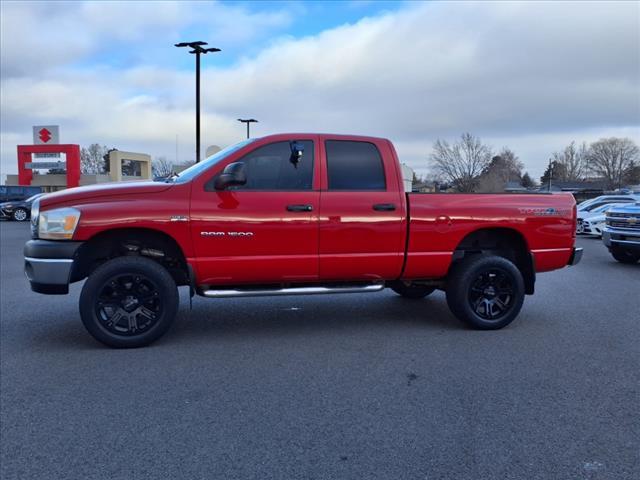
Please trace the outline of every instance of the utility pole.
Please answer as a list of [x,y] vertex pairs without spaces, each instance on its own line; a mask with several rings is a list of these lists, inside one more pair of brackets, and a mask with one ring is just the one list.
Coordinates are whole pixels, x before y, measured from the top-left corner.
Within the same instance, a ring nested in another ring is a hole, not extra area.
[[203,48],[203,45],[207,45],[207,42],[199,41],[192,42],[182,42],[174,45],[177,47],[188,47],[192,49],[189,53],[191,54],[195,54],[196,58],[196,163],[200,162],[200,55],[210,53],[220,52],[221,50],[217,48]]
[[250,123],[258,123],[258,120],[252,118],[250,119],[237,119],[239,122],[247,124],[246,125],[246,131],[247,139],[251,138],[250,137]]

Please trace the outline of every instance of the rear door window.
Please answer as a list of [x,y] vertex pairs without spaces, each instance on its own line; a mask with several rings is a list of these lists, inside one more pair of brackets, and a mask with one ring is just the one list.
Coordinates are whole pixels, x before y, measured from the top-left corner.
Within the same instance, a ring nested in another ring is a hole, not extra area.
[[332,140],[325,141],[328,176],[328,189],[334,191],[365,191],[369,190],[382,191],[386,190],[386,185],[383,162],[379,150],[374,144],[367,142]]

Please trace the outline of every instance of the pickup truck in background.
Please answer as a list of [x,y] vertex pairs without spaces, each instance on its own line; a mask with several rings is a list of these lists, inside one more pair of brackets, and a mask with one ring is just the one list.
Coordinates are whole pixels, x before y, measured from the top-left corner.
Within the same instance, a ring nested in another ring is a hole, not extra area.
[[623,205],[617,205],[606,212],[606,222],[603,233],[603,242],[607,247],[614,258],[621,263],[634,264],[640,261],[640,202]]
[[178,286],[189,286],[192,294],[213,298],[248,296],[375,292],[387,287],[410,299],[424,298],[436,289],[444,290],[450,310],[468,325],[480,329],[499,329],[509,324],[520,312],[525,294],[533,294],[536,274],[578,263],[583,250],[575,247],[576,207],[571,194],[405,194],[397,153],[389,140],[371,137],[315,134],[282,134],[247,140],[223,150],[162,182],[136,182],[75,188],[45,196],[32,206],[32,238],[25,246],[25,272],[35,293],[66,294],[69,283],[87,279],[80,294],[80,314],[83,324],[96,339],[112,347],[136,347],[146,345],[162,336],[170,327],[178,311]]

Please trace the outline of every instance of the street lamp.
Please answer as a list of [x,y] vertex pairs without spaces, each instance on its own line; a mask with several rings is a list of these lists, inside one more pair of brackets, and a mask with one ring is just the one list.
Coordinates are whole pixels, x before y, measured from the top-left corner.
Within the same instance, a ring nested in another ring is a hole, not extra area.
[[221,50],[217,48],[203,48],[203,45],[207,45],[207,42],[199,41],[192,42],[183,42],[175,44],[176,47],[188,47],[192,49],[189,53],[196,55],[196,163],[200,161],[200,55],[202,54],[219,52]]
[[258,120],[252,118],[250,119],[237,119],[238,121],[242,123],[246,123],[247,139],[251,138],[250,137],[250,123],[258,123]]

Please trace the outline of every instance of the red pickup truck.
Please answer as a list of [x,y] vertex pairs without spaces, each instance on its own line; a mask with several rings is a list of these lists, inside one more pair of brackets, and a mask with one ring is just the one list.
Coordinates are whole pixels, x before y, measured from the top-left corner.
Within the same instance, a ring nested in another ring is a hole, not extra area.
[[149,344],[164,334],[175,319],[179,301],[177,286],[189,286],[192,294],[215,298],[247,296],[375,292],[387,287],[406,298],[419,299],[441,288],[454,315],[478,329],[498,329],[510,323],[520,311],[525,294],[533,294],[536,274],[579,262],[583,250],[574,247],[576,224],[575,202],[571,195],[527,194],[429,194],[405,193],[400,165],[392,142],[383,138],[314,134],[281,134],[240,142],[161,182],[133,182],[75,188],[44,196],[32,206],[32,239],[24,246],[25,271],[34,292],[66,295],[69,284],[87,278],[80,296],[80,314],[85,327],[96,339],[112,347],[135,347]]

